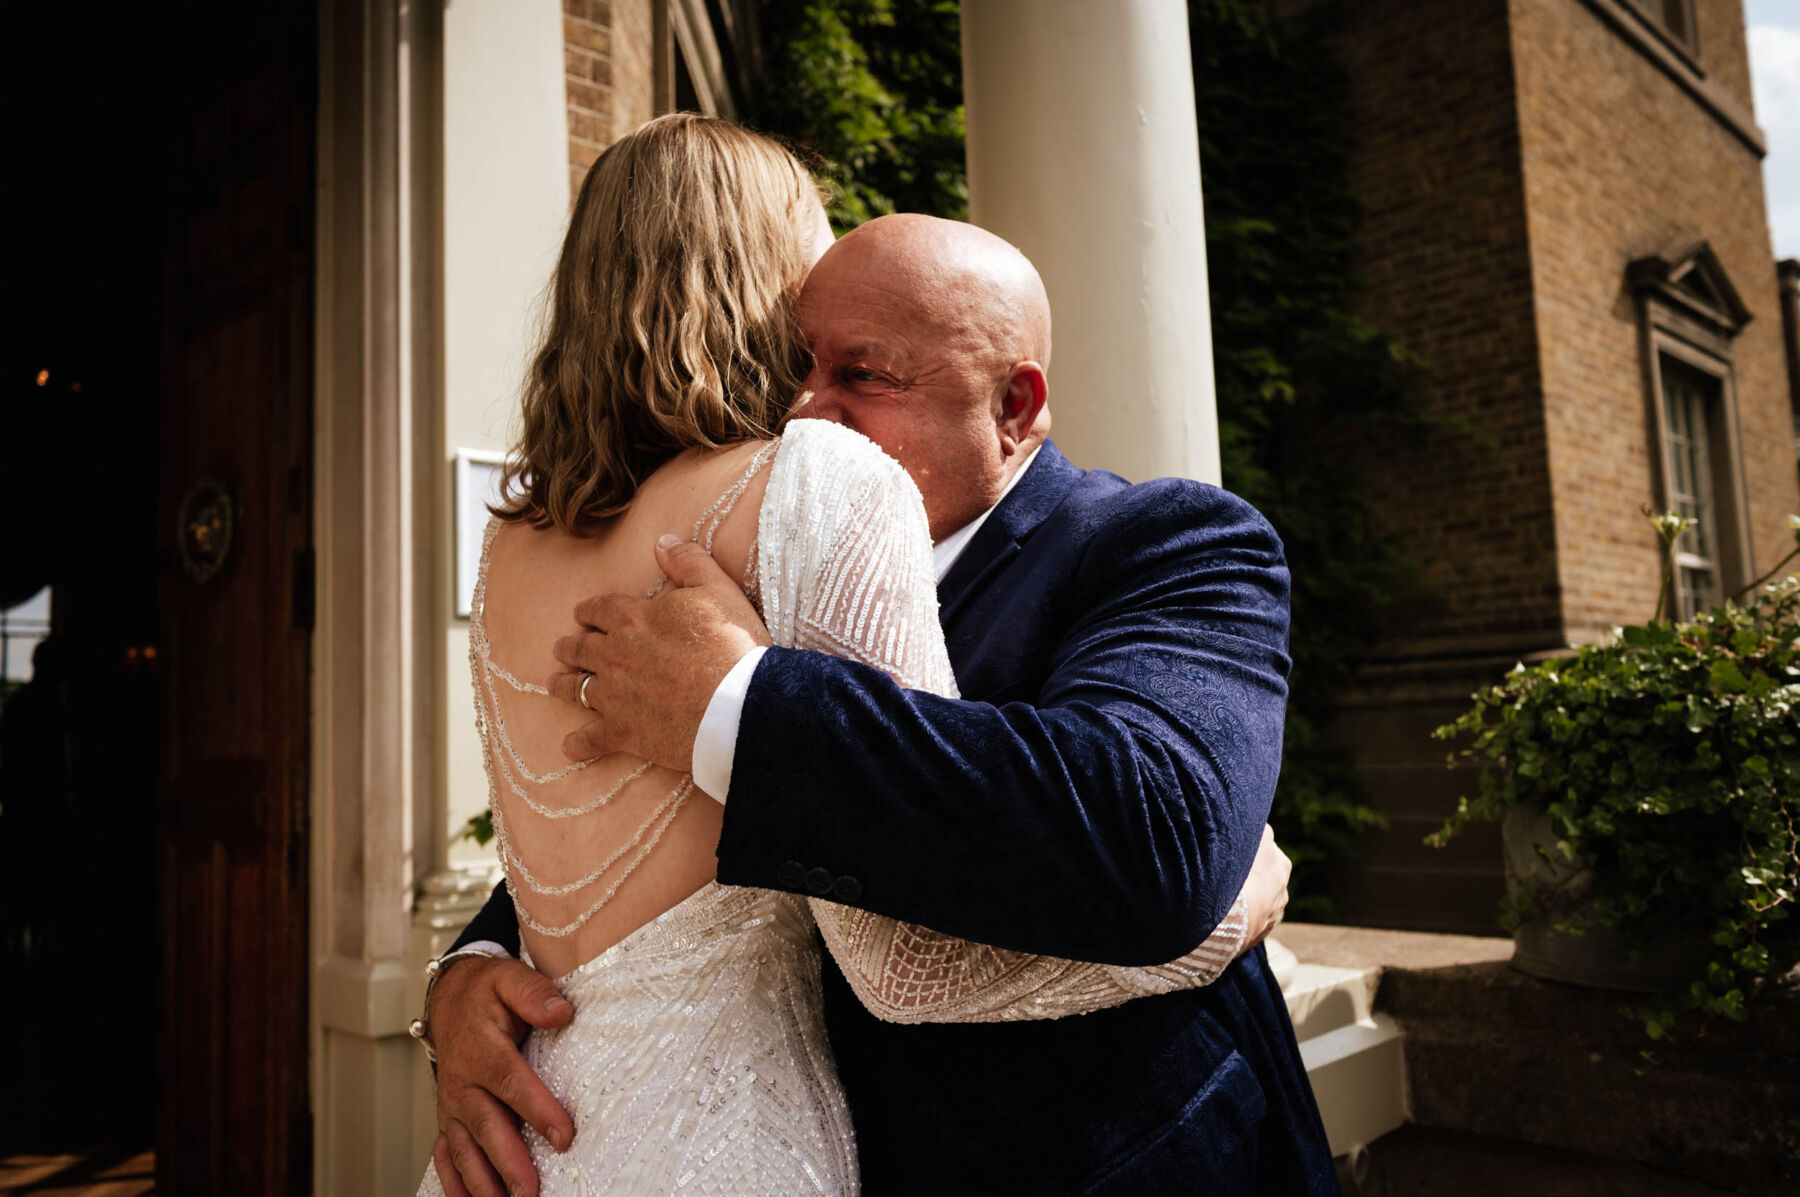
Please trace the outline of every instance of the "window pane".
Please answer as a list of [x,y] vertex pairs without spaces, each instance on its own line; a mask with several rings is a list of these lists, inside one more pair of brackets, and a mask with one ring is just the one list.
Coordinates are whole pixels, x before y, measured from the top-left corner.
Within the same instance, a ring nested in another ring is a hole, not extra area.
[[1710,460],[1708,443],[1705,398],[1697,388],[1685,389],[1683,401],[1687,408],[1685,420],[1688,430],[1687,449],[1689,457],[1688,469],[1692,480],[1692,510],[1686,513],[1697,522],[1687,535],[1687,550],[1708,559],[1714,556],[1713,515],[1713,493],[1710,481]]
[[1666,458],[1669,467],[1667,507],[1694,522],[1677,543],[1680,560],[1676,580],[1676,599],[1681,619],[1721,602],[1717,555],[1716,504],[1710,466],[1708,429],[1712,405],[1717,402],[1718,381],[1665,357],[1659,363],[1663,395]]
[[32,677],[32,656],[38,643],[49,635],[51,589],[46,588],[14,607],[0,612],[0,684],[22,684]]
[[1665,370],[1663,383],[1669,454],[1672,470],[1670,501],[1672,506],[1686,514],[1694,492],[1691,447],[1688,432],[1688,416],[1690,408],[1687,399],[1687,387],[1678,377]]
[[1661,0],[1661,14],[1663,23],[1672,35],[1684,42],[1690,38],[1687,25],[1686,0]]
[[1681,568],[1678,572],[1678,598],[1680,619],[1690,620],[1700,613],[1722,602],[1716,572],[1709,569]]

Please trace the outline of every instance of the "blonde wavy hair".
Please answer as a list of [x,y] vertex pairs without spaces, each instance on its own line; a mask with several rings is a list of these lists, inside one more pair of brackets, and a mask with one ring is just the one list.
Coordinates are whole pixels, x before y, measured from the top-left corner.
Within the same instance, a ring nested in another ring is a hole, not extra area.
[[580,535],[625,509],[648,474],[683,450],[773,437],[799,401],[811,362],[796,329],[796,295],[807,268],[813,206],[822,193],[812,175],[776,142],[726,121],[692,114],[670,114],[647,123],[608,148],[592,166],[581,188],[550,288],[546,330],[524,382],[521,426],[503,471],[499,517]]

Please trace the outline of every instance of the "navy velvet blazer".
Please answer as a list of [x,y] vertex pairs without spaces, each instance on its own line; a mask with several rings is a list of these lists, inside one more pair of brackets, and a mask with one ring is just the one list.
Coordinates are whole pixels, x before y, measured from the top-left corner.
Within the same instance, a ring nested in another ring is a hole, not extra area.
[[[1171,478],[1134,486],[1108,473],[1079,471],[1048,443],[940,585],[941,616],[962,700],[904,690],[877,670],[820,654],[772,648],[754,673],[742,720],[718,853],[720,882],[814,892],[971,939],[1027,951],[1119,964],[1161,964],[1201,943],[1227,911],[1251,868],[1279,770],[1285,696],[1288,579],[1277,536],[1251,507],[1220,489]],[[827,955],[824,971],[829,1033],[855,1121],[865,1192],[1200,1193],[1337,1193],[1328,1147],[1282,999],[1259,947],[1205,989],[1136,1000],[1114,1009],[1055,1021],[970,1025],[881,1023],[863,1009]],[[511,905],[500,889],[461,938],[518,943]]]

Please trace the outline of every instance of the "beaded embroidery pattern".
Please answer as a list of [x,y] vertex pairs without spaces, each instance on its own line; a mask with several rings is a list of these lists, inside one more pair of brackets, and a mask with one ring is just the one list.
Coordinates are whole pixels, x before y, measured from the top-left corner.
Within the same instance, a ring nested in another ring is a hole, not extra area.
[[[547,1197],[607,1193],[856,1194],[859,1186],[849,1116],[824,1034],[814,923],[865,1007],[889,1021],[1011,1021],[1083,1014],[1142,996],[1210,983],[1235,957],[1245,934],[1244,899],[1204,944],[1179,960],[1152,968],[1123,968],[1002,951],[835,903],[710,883],[557,982],[577,1013],[559,1032],[534,1031],[524,1045],[527,1059],[576,1121],[575,1143],[560,1155],[528,1128],[524,1132]],[[750,587],[776,645],[828,652],[882,669],[908,687],[957,696],[937,612],[930,539],[922,502],[907,474],[867,439],[836,425],[800,419],[758,457],[749,476],[772,454],[773,466],[760,513]],[[490,525],[471,622],[471,654],[492,799],[526,790],[525,782],[571,776],[591,761],[536,774],[496,735],[504,755],[492,751],[487,723],[504,728],[493,676],[515,691],[543,693],[490,662],[482,619]],[[496,800],[496,831],[508,872],[539,892],[572,892],[599,879],[617,858],[586,877],[559,883],[529,877],[504,838]],[[693,537],[706,547],[742,486],[701,515]],[[600,811],[623,782],[574,808],[527,808],[546,819]],[[663,801],[684,802],[693,785],[686,777]],[[434,1169],[428,1169],[420,1193],[441,1195]],[[654,848],[654,817],[637,831]]]

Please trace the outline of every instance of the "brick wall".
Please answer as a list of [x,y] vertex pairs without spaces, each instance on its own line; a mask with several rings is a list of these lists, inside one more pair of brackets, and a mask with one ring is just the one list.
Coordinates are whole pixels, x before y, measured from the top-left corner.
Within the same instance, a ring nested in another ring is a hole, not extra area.
[[651,119],[656,113],[654,54],[654,4],[669,0],[614,0],[617,83],[616,135],[622,135]]
[[1398,439],[1364,446],[1370,495],[1378,514],[1446,599],[1441,613],[1411,612],[1391,630],[1383,655],[1397,657],[1540,648],[1559,639],[1553,525],[1545,450],[1506,0],[1368,0],[1355,6],[1343,45],[1354,85],[1356,147],[1349,176],[1363,206],[1364,313],[1423,358],[1427,368],[1425,407],[1441,416],[1475,425],[1491,442],[1456,431],[1434,432],[1422,446]]
[[614,65],[613,4],[608,0],[564,0],[564,38],[571,198],[577,192],[589,166],[615,136],[613,123],[614,101]]
[[[1356,87],[1356,146],[1349,176],[1364,205],[1364,312],[1426,360],[1423,403],[1430,412],[1475,425],[1493,444],[1447,430],[1420,444],[1401,439],[1358,445],[1375,511],[1442,594],[1441,612],[1407,612],[1392,625],[1355,691],[1342,696],[1335,733],[1348,746],[1389,829],[1365,840],[1363,859],[1339,877],[1339,896],[1351,918],[1380,926],[1490,931],[1501,883],[1496,838],[1485,832],[1438,853],[1419,844],[1473,781],[1444,769],[1444,748],[1428,735],[1517,658],[1603,637],[1614,624],[1645,620],[1655,607],[1661,556],[1638,508],[1655,497],[1651,436],[1636,301],[1625,281],[1627,263],[1690,239],[1707,238],[1754,317],[1731,346],[1753,554],[1760,573],[1792,545],[1784,515],[1799,508],[1780,314],[1757,153],[1585,0],[1365,0],[1351,9],[1342,46]],[[1749,74],[1739,0],[1696,0],[1697,60],[1706,85],[1748,110]]]
[[1372,800],[1389,820],[1388,830],[1366,837],[1362,861],[1338,878],[1338,897],[1350,918],[1371,925],[1491,933],[1502,883],[1496,839],[1482,830],[1439,853],[1424,848],[1420,839],[1440,826],[1465,781],[1444,768],[1444,747],[1429,738],[1432,728],[1453,718],[1469,693],[1527,651],[1560,643],[1554,535],[1506,0],[1367,0],[1353,7],[1342,45],[1354,85],[1356,145],[1348,176],[1363,205],[1363,312],[1425,360],[1423,404],[1430,412],[1480,428],[1482,436],[1447,430],[1431,433],[1423,444],[1401,437],[1356,446],[1374,510],[1441,593],[1441,611],[1411,611],[1394,621],[1362,686],[1343,698],[1334,734],[1351,747]]
[[[1731,346],[1753,555],[1761,573],[1791,546],[1784,515],[1797,508],[1778,294],[1758,154],[1628,40],[1578,0],[1511,0],[1518,109],[1565,636],[1574,643],[1598,639],[1616,624],[1645,620],[1654,608],[1661,561],[1656,543],[1637,510],[1656,499],[1651,412],[1646,392],[1635,300],[1624,281],[1628,262],[1686,240],[1706,238],[1754,317]],[[1748,67],[1738,0],[1697,0],[1701,66],[1709,80],[1748,99]]]
[[1745,21],[1741,0],[1695,0],[1695,20],[1698,45],[1697,59],[1706,76],[1748,110],[1753,103]]
[[612,141],[654,116],[653,0],[564,0],[564,39],[571,197],[577,192],[591,164]]

